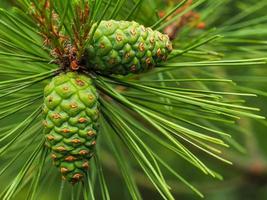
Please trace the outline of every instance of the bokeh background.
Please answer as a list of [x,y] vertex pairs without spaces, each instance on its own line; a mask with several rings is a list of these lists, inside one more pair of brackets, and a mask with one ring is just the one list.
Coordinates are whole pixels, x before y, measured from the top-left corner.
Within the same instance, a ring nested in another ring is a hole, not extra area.
[[[162,154],[172,166],[177,166],[177,171],[185,177],[205,195],[205,199],[210,200],[267,200],[267,124],[266,120],[256,120],[244,119],[237,122],[239,123],[234,133],[234,128],[230,130],[238,144],[235,148],[230,148],[224,151],[224,157],[232,161],[234,165],[228,165],[210,158],[200,152],[199,155],[212,168],[221,174],[224,178],[220,180],[205,176],[197,170],[187,166],[183,161],[178,160],[172,155],[166,155],[164,151],[158,148],[158,154]],[[238,53],[238,58],[267,57],[267,19],[267,0],[262,0],[258,1],[252,0],[228,0],[224,5],[207,17],[203,18],[205,25],[204,30],[215,26],[219,29],[224,26],[224,22],[232,18],[257,3],[261,8],[249,14],[245,17],[241,18],[244,24],[248,20],[255,19],[254,29],[245,26],[224,32],[225,34],[225,39],[210,47],[215,49],[219,52],[223,52],[228,58],[236,58],[235,53]],[[221,69],[205,69],[210,73],[214,73],[226,78],[231,79],[239,86],[240,91],[248,91],[256,93],[259,97],[246,99],[248,105],[261,108],[260,114],[267,116],[267,66],[261,66],[251,68],[245,67]],[[105,173],[108,178],[112,199],[124,199],[121,189],[121,182],[119,176],[119,172],[115,167],[114,161],[110,159],[109,152],[103,152]],[[160,200],[161,198],[143,174],[136,170],[135,173],[136,180],[144,198],[148,200]],[[178,182],[170,176],[166,177],[170,184],[177,199],[187,200],[198,199],[184,184]],[[155,1],[147,1],[145,9],[152,9],[157,8],[157,11],[163,12],[178,1],[157,0]],[[240,37],[261,40],[262,42],[255,46],[256,51],[250,52],[246,52],[246,45],[253,45],[248,43],[226,41],[228,36],[231,38]],[[51,193],[59,191],[48,184],[46,193],[41,194],[42,199],[50,199]],[[11,9],[12,5],[17,2],[14,0],[0,0],[0,6]],[[196,10],[200,16],[203,16],[207,11],[204,5]],[[183,38],[188,29],[181,29],[177,36]],[[4,186],[5,182],[3,176],[0,181],[0,187]],[[23,190],[18,198],[19,199],[24,199]],[[253,34],[258,30],[262,31],[257,34]],[[141,19],[148,16],[142,14]],[[177,77],[182,73],[179,71]],[[258,25],[261,29],[256,29]],[[200,73],[196,70],[195,74]],[[258,4],[262,1],[262,5]]]

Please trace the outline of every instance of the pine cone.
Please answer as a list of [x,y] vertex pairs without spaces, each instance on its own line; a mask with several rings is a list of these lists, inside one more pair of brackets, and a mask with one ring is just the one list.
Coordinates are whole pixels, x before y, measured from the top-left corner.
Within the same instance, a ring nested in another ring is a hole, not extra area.
[[72,72],[63,73],[53,78],[51,82],[46,87],[44,91],[44,124],[45,128],[44,130],[46,137],[46,145],[52,152],[52,157],[56,166],[59,167],[63,177],[70,182],[75,183],[82,179],[86,172],[89,166],[88,160],[94,155],[94,147],[96,143],[96,137],[98,130],[98,120],[99,116],[98,101],[98,95],[95,88],[92,83],[92,80],[87,76]]
[[[130,73],[140,73],[148,70],[156,66],[160,62],[167,59],[168,56],[172,49],[172,45],[167,35],[165,35],[157,31],[153,31],[151,28],[147,28],[135,22],[108,20],[110,21],[102,21],[96,30],[92,42],[87,49],[87,54],[86,56],[88,61],[87,66],[89,70],[93,70],[103,74],[117,74],[126,75]],[[95,25],[92,28],[93,31]]]

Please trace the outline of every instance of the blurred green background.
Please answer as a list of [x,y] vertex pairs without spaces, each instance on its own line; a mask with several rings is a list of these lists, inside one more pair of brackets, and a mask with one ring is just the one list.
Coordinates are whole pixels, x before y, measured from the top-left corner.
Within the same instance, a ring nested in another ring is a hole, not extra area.
[[[238,134],[234,134],[235,139],[244,146],[245,152],[239,152],[232,147],[226,150],[224,156],[235,163],[231,166],[215,160],[201,153],[199,156],[206,161],[211,168],[219,172],[225,179],[221,181],[205,176],[197,170],[191,167],[187,167],[186,163],[177,159],[173,155],[169,155],[158,149],[158,154],[164,155],[167,161],[173,166],[177,166],[177,171],[185,177],[205,195],[205,199],[210,200],[263,200],[267,199],[267,125],[266,120],[249,120],[245,119],[239,121],[239,127],[237,130]],[[252,69],[246,68],[229,68],[223,72],[223,77],[234,80],[236,83],[244,88],[252,88],[251,91],[258,94],[258,98],[247,98],[248,105],[261,108],[261,114],[266,117],[267,109],[267,71],[266,67],[259,66]],[[251,5],[262,1],[248,0],[229,0],[227,4],[222,8],[218,8],[218,12],[215,12],[214,19],[212,15],[205,20],[207,26],[216,26],[220,27],[223,21],[237,15],[249,5]],[[109,152],[102,152],[104,162],[105,174],[108,178],[109,186],[112,199],[120,199],[124,198],[121,189],[121,182],[119,176],[119,171],[115,169],[115,162],[109,158]],[[148,200],[160,200],[161,198],[147,179],[143,174],[136,170],[135,174],[136,180],[144,198]],[[193,195],[191,191],[185,185],[174,180],[170,177],[166,177],[173,189],[176,199],[186,200],[199,199],[199,197]],[[213,48],[219,51],[223,50],[227,56],[235,58],[235,51],[241,52],[243,49],[235,49],[235,45],[240,46],[244,44],[234,44],[223,42]],[[42,199],[50,199],[52,193],[57,193],[59,189],[49,186],[50,181],[46,181],[47,187],[46,193],[41,194]],[[267,17],[266,6],[249,16],[256,19]],[[169,2],[162,0],[157,0],[158,10],[162,10],[167,9]],[[267,40],[266,36],[267,28],[267,22],[263,20],[260,24],[265,24],[265,30],[258,37],[264,41],[267,47]],[[0,0],[0,6],[10,8],[15,1],[7,0]],[[266,56],[266,48],[261,51],[251,53],[256,57]],[[200,14],[206,8],[204,7],[197,10]],[[0,188],[4,186],[3,178],[1,179]],[[24,199],[22,191],[22,195],[17,197],[19,199]],[[250,53],[244,52],[244,58]],[[267,1],[263,0],[262,3],[267,4]],[[215,70],[214,73],[219,73],[219,70]]]

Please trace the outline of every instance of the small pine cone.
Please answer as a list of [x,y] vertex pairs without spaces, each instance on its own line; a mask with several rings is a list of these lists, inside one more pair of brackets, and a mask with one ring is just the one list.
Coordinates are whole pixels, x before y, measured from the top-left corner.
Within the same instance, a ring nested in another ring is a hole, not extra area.
[[153,31],[151,28],[147,28],[135,22],[108,20],[110,21],[102,21],[96,31],[92,41],[87,49],[86,56],[88,61],[87,66],[88,70],[93,70],[103,74],[115,74],[126,75],[130,73],[139,73],[144,72],[156,66],[160,62],[166,60],[172,49],[172,45],[167,35],[165,35],[157,31]]
[[43,108],[44,118],[44,131],[46,139],[46,145],[51,151],[51,156],[55,164],[60,170],[64,179],[65,179],[72,183],[80,181],[85,174],[89,166],[89,160],[93,155],[96,142],[96,137],[98,130],[98,120],[99,116],[98,99],[98,95],[94,86],[93,86],[91,78],[72,72],[63,73],[53,78],[49,84],[45,87],[44,94],[44,104]]

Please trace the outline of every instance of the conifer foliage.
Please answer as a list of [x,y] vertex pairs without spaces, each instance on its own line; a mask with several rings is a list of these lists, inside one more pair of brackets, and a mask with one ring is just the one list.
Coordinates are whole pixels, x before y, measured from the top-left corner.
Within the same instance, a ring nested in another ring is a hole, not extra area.
[[[176,181],[180,181],[202,198],[201,193],[183,177],[182,169],[170,162],[167,155],[194,167],[205,174],[220,179],[220,175],[207,166],[198,154],[204,153],[227,164],[232,162],[223,157],[222,149],[231,145],[238,149],[239,145],[227,130],[233,130],[233,124],[241,118],[264,119],[256,113],[260,109],[245,105],[242,97],[254,98],[255,94],[238,92],[232,80],[218,76],[225,73],[225,67],[266,65],[266,58],[231,56],[224,58],[221,52],[217,52],[216,45],[224,29],[217,31],[206,27],[201,16],[209,16],[215,9],[219,9],[227,1],[215,2],[211,0],[176,1],[163,6],[162,1],[140,0],[19,0],[13,2],[12,9],[0,9],[0,135],[1,179],[6,183],[1,188],[0,199],[14,199],[22,193],[28,192],[24,199],[45,199],[46,190],[55,191],[49,193],[49,199],[112,199],[112,193],[107,174],[115,168],[127,194],[123,199],[142,199],[135,176],[136,172],[142,173],[162,198],[170,200],[176,199],[166,177],[171,175]],[[155,12],[156,8],[165,9],[161,17]],[[194,10],[199,9],[199,14]]]

